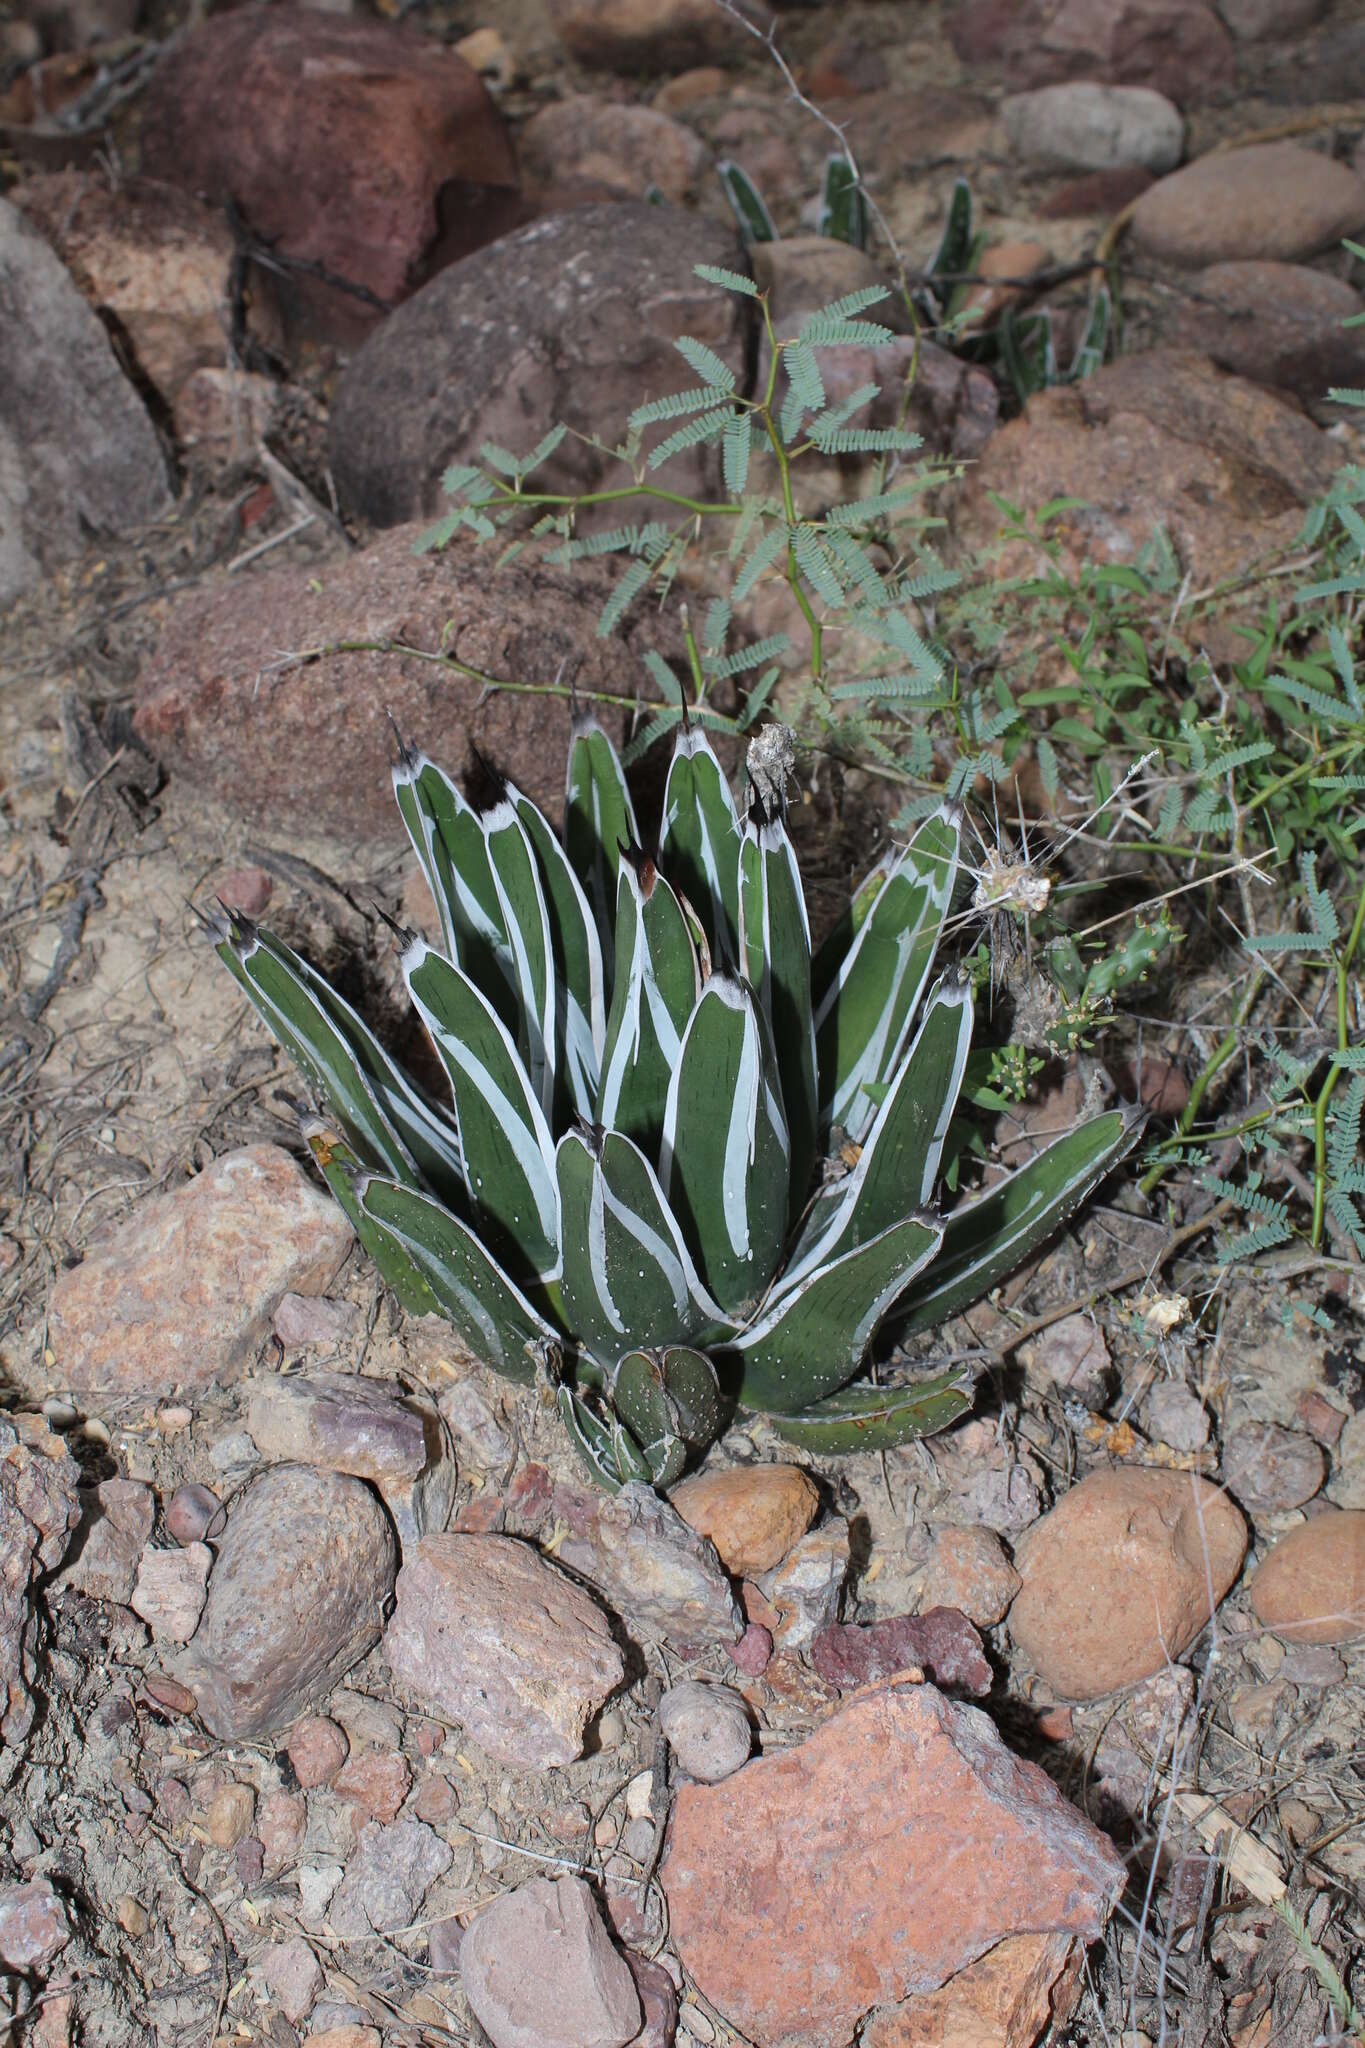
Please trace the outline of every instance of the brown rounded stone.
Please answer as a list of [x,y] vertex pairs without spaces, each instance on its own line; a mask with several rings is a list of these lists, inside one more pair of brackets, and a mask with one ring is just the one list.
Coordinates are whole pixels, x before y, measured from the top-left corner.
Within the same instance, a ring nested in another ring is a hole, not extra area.
[[979,1627],[991,1626],[1002,1619],[1022,1584],[1020,1577],[1008,1560],[997,1534],[984,1527],[943,1528],[937,1535],[920,1590],[920,1612],[939,1607],[956,1609]]
[[1135,243],[1151,254],[1177,264],[1216,264],[1241,258],[1295,263],[1332,245],[1365,224],[1365,182],[1347,166],[1298,143],[1283,141],[1207,154],[1157,182],[1137,203],[1130,228]]
[[672,1503],[689,1527],[712,1541],[727,1571],[737,1577],[751,1576],[776,1567],[811,1526],[820,1502],[815,1484],[801,1468],[782,1464],[699,1473],[683,1482],[671,1495]]
[[1303,1644],[1329,1645],[1349,1642],[1365,1634],[1365,1512],[1341,1510],[1316,1515],[1281,1539],[1257,1568],[1251,1583],[1251,1604],[1258,1620],[1282,1639]]
[[325,1715],[310,1715],[302,1718],[289,1733],[287,1752],[299,1785],[307,1789],[331,1783],[346,1761],[349,1751],[349,1742],[345,1732],[336,1721]]
[[1204,1480],[1170,1470],[1118,1469],[1091,1475],[1071,1490],[1018,1544],[1015,1561],[1024,1583],[1009,1612],[1013,1639],[1048,1685],[1064,1698],[1088,1699],[1150,1676],[1184,1653],[1210,1617],[1209,1592],[1216,1606],[1237,1579],[1248,1537],[1242,1516],[1227,1496]]

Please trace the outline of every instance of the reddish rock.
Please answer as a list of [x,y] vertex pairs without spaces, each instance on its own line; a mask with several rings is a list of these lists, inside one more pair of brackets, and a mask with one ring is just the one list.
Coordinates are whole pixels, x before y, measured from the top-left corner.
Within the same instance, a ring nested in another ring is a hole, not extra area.
[[626,199],[643,198],[646,186],[655,186],[666,200],[680,206],[695,196],[704,181],[714,175],[709,152],[698,134],[660,110],[586,95],[572,95],[542,107],[526,124],[519,135],[519,156],[524,177],[530,185],[548,188],[580,181],[600,183]]
[[222,1787],[212,1798],[205,1815],[205,1827],[214,1844],[223,1849],[234,1848],[249,1835],[253,1822],[255,1810],[254,1794],[249,1786],[239,1783],[231,1783]]
[[1129,166],[1124,168],[1093,172],[1068,181],[1039,203],[1036,211],[1042,220],[1069,219],[1097,214],[1109,217],[1117,214],[1155,183],[1154,175],[1141,166]]
[[287,1753],[299,1785],[306,1789],[331,1783],[346,1761],[349,1751],[349,1742],[343,1729],[327,1715],[310,1715],[302,1718],[289,1733]]
[[[962,488],[952,518],[958,547],[980,556],[1002,524],[992,491],[1027,510],[1075,493],[1075,478],[1084,476],[1086,506],[1064,514],[1050,531],[1062,541],[1062,559],[1129,561],[1146,545],[1156,524],[1163,525],[1181,561],[1201,586],[1238,573],[1250,558],[1293,542],[1309,502],[1327,489],[1342,455],[1336,444],[1293,407],[1248,381],[1222,375],[1202,355],[1157,349],[1107,365],[1080,384],[1046,391],[1031,400],[1028,413],[999,430]],[[995,560],[998,575],[1019,573],[1038,558],[1026,543],[1012,543]]]
[[968,287],[963,303],[964,310],[971,312],[971,325],[977,329],[994,324],[1007,307],[1018,310],[1025,303],[1025,294],[1021,294],[1020,284],[1045,267],[1050,259],[1046,245],[1036,240],[1021,240],[997,244],[985,249],[976,264],[979,281]]
[[166,1511],[166,1528],[177,1543],[187,1546],[203,1540],[223,1512],[220,1501],[209,1487],[191,1482],[178,1488],[168,1504]]
[[198,1542],[173,1550],[146,1548],[142,1554],[130,1603],[135,1613],[148,1624],[155,1639],[185,1644],[194,1635],[203,1609],[212,1554],[205,1544]]
[[66,1908],[46,1877],[23,1883],[0,1884],[0,1964],[8,1970],[26,1973],[47,1964],[71,1937]]
[[32,1595],[33,1582],[57,1568],[80,1516],[78,1467],[62,1440],[39,1416],[20,1414],[0,1418],[0,1741],[16,1745],[27,1735],[35,1715],[30,1689],[34,1681],[38,1618]]
[[920,1589],[921,1613],[941,1608],[958,1611],[979,1627],[992,1626],[1003,1618],[1022,1582],[1007,1558],[998,1536],[992,1531],[981,1527],[945,1528],[937,1533]]
[[1248,1538],[1242,1516],[1225,1494],[1192,1474],[1125,1467],[1096,1473],[1072,1487],[1016,1548],[1015,1563],[1025,1583],[1010,1609],[1010,1633],[1046,1683],[1066,1699],[1089,1699],[1149,1676],[1183,1654],[1210,1618],[1209,1590],[1216,1606],[1239,1573]]
[[680,1786],[662,1877],[677,1953],[704,1995],[743,2035],[760,2044],[800,2040],[810,2048],[843,2048],[866,2014],[936,1990],[1009,1937],[1043,1934],[1091,1941],[1101,1932],[1124,1883],[1124,1866],[1106,1839],[1067,1805],[1040,1769],[1011,1758],[985,1714],[950,1701],[930,1686],[891,1681],[858,1695],[794,1749],[756,1762],[719,1787]]
[[392,1514],[402,1546],[445,1527],[453,1503],[456,1473],[449,1433],[431,1401],[410,1396],[394,1384],[349,1373],[323,1373],[255,1379],[248,1388],[247,1430],[264,1456],[352,1474],[372,1481]]
[[1221,1475],[1224,1484],[1241,1505],[1253,1514],[1283,1512],[1298,1508],[1319,1492],[1326,1478],[1326,1460],[1322,1449],[1310,1436],[1269,1422],[1246,1422],[1228,1432],[1224,1440]]
[[224,870],[215,878],[214,895],[229,907],[253,918],[262,916],[274,893],[274,878],[264,869],[254,865],[243,865]]
[[792,1465],[774,1464],[701,1472],[683,1481],[671,1494],[671,1503],[690,1527],[712,1541],[727,1571],[735,1578],[756,1575],[777,1566],[813,1522],[819,1507],[819,1492],[807,1473]]
[[387,1824],[395,1819],[411,1787],[411,1771],[403,1756],[392,1753],[362,1752],[350,1756],[332,1782],[333,1792],[356,1807],[359,1818]]
[[690,1528],[674,1508],[646,1485],[631,1482],[611,1497],[562,1486],[555,1489],[554,1507],[569,1531],[557,1545],[556,1557],[599,1590],[607,1606],[622,1618],[634,1638],[642,1642],[663,1641],[677,1647],[697,1647],[715,1642],[727,1646],[743,1633],[744,1619],[713,1543]]
[[917,1667],[938,1687],[981,1695],[989,1691],[992,1674],[976,1630],[961,1612],[941,1605],[918,1615],[895,1616],[864,1625],[830,1623],[813,1638],[809,1651],[811,1665],[825,1681],[845,1692]]
[[262,1843],[264,1869],[272,1875],[291,1866],[301,1846],[307,1823],[307,1804],[303,1793],[277,1789],[265,1795],[261,1802],[257,1821],[259,1837]]
[[1208,154],[1159,181],[1139,200],[1132,217],[1131,236],[1138,247],[1171,263],[1210,266],[1237,259],[1294,263],[1330,247],[1365,225],[1365,179],[1326,155],[1293,142],[1276,142]]
[[204,1724],[224,1741],[244,1740],[286,1726],[314,1701],[324,1696],[379,1639],[382,1612],[394,1585],[395,1547],[384,1509],[366,1484],[350,1477],[285,1464],[264,1472],[234,1501],[218,1550],[206,1605],[185,1675],[195,1687]]
[[414,1802],[414,1813],[419,1820],[440,1827],[451,1821],[458,1809],[458,1801],[452,1782],[442,1774],[434,1773],[425,1777],[419,1785]]
[[[545,218],[444,272],[389,319],[352,358],[338,387],[329,422],[329,454],[343,506],[377,526],[394,525],[441,509],[441,477],[451,464],[473,460],[486,439],[517,451],[529,450],[555,421],[573,430],[535,475],[540,489],[586,491],[619,469],[588,437],[616,446],[632,408],[687,387],[692,374],[672,344],[683,334],[704,340],[742,379],[749,314],[745,300],[696,278],[694,264],[744,269],[744,257],[729,227],[680,210],[641,203],[605,203]],[[694,451],[669,464],[660,481],[684,492],[719,474],[714,452]],[[665,438],[662,426],[645,436],[649,443]]]
[[197,1698],[193,1691],[165,1674],[154,1673],[147,1676],[144,1682],[144,1689],[151,1701],[169,1715],[182,1716],[193,1714],[197,1709]]
[[1340,1437],[1347,1418],[1343,1411],[1325,1398],[1317,1389],[1309,1389],[1301,1394],[1296,1405],[1296,1418],[1313,1437],[1329,1449],[1333,1448]]
[[549,0],[550,20],[568,52],[584,65],[626,73],[675,71],[706,64],[710,59],[735,53],[743,45],[744,33],[708,0]]
[[58,1274],[49,1310],[49,1342],[63,1383],[108,1394],[160,1394],[172,1387],[205,1388],[236,1377],[263,1337],[278,1297],[290,1287],[323,1291],[350,1248],[351,1228],[332,1199],[310,1184],[288,1154],[273,1145],[259,1144],[226,1154],[176,1191],[145,1197],[123,1222],[91,1244],[81,1264]]
[[671,2048],[675,2038],[678,2016],[678,1993],[666,1969],[628,1948],[624,1953],[643,2009],[644,2025],[635,2040],[635,2048]]
[[1084,1955],[1082,1945],[1066,1934],[1031,1934],[1010,1937],[958,1972],[941,1988],[876,2013],[866,2023],[859,2038],[863,2048],[1032,2048],[1052,2022],[1061,2023],[1077,1998]]
[[1365,1634],[1365,1511],[1332,1510],[1314,1516],[1279,1540],[1258,1567],[1251,1581],[1251,1606],[1261,1624],[1289,1642],[1310,1645],[1333,1645],[1353,1641]]
[[397,1580],[397,1608],[385,1636],[385,1652],[396,1680],[445,1717],[462,1722],[476,1742],[499,1761],[532,1769],[567,1763],[581,1754],[586,1724],[624,1677],[624,1664],[606,1618],[589,1595],[524,1544],[505,1536],[449,1535],[426,1537],[414,1547]]
[[360,1318],[357,1306],[348,1301],[289,1293],[281,1298],[272,1322],[273,1332],[288,1351],[312,1345],[335,1347]]
[[1251,260],[1214,264],[1192,279],[1187,293],[1177,297],[1165,335],[1175,345],[1201,349],[1223,368],[1293,393],[1325,426],[1341,414],[1325,397],[1330,387],[1357,387],[1365,378],[1365,326],[1345,325],[1365,313],[1365,299],[1340,278],[1305,265]]
[[624,2048],[641,2030],[641,2004],[631,1972],[610,1941],[589,1886],[579,1877],[537,1878],[494,1899],[470,1924],[460,1948],[459,1969],[470,2008],[496,2048]]
[[773,1637],[767,1628],[756,1622],[750,1622],[739,1640],[728,1648],[727,1654],[736,1668],[749,1677],[759,1677],[766,1668],[773,1654]]
[[156,1504],[149,1488],[135,1481],[115,1477],[82,1494],[82,1518],[67,1559],[53,1584],[59,1588],[71,1588],[90,1598],[126,1604],[132,1593],[139,1558],[152,1530]]
[[969,67],[999,66],[1015,91],[1068,79],[1093,78],[1109,83],[1151,86],[1181,106],[1197,102],[1233,82],[1233,45],[1225,27],[1205,0],[966,0],[947,16],[948,33],[959,58]]
[[[1129,1060],[1118,1062],[1111,1071],[1116,1084],[1128,1099],[1137,1100],[1150,1112],[1161,1117],[1178,1117],[1188,1098],[1189,1088],[1186,1076],[1179,1066],[1169,1061],[1143,1057],[1140,1078],[1136,1062]],[[1215,351],[1205,351],[1214,357]]]
[[[144,167],[149,174],[203,195],[215,206],[234,204],[249,230],[299,270],[266,275],[284,305],[338,339],[362,334],[435,269],[506,231],[519,212],[515,160],[503,123],[477,72],[430,37],[380,20],[329,17],[287,6],[225,14],[200,24],[168,49],[143,100]],[[353,288],[323,282],[319,269]]]
[[268,1989],[287,2019],[295,2025],[301,2024],[311,2010],[322,1983],[322,1971],[312,1948],[301,1936],[296,1935],[268,1949],[262,1963],[262,1972]]
[[[490,576],[491,558],[460,548],[438,555],[413,555],[421,527],[405,527],[321,564],[284,565],[253,575],[246,606],[240,577],[218,579],[173,601],[156,650],[138,678],[135,725],[141,739],[178,775],[259,825],[288,814],[346,842],[403,843],[404,836],[392,793],[390,709],[401,730],[458,777],[473,746],[504,769],[557,822],[561,814],[570,711],[533,695],[484,693],[478,683],[422,660],[351,653],[280,671],[280,649],[318,647],[342,640],[397,640],[431,652],[442,648],[480,672],[549,683],[571,662],[579,689],[629,694],[637,688],[642,650],[656,639],[652,619],[631,621],[608,641],[597,639],[594,622],[614,579],[609,575],[515,562]],[[308,1283],[291,1277],[285,1285],[308,1293]],[[311,1290],[325,1292],[331,1270]]]

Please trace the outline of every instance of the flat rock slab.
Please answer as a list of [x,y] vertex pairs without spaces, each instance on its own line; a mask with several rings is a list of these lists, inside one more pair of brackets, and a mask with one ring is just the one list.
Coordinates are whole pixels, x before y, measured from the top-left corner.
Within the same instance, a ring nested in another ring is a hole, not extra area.
[[866,2014],[932,1992],[1009,1938],[1038,1934],[1088,1941],[1100,1935],[1126,1880],[1123,1862],[1103,1835],[1067,1804],[1041,1770],[1013,1758],[982,1711],[946,1700],[934,1687],[893,1680],[859,1693],[795,1749],[752,1763],[718,1786],[680,1786],[662,1876],[674,1940],[683,1963],[709,2001],[759,2048],[844,2048]]
[[282,1728],[325,1695],[380,1639],[383,1609],[393,1590],[396,1552],[390,1524],[376,1495],[357,1478],[284,1464],[260,1475],[235,1501],[220,1540],[202,1621],[178,1673],[194,1689],[204,1724],[223,1740],[242,1740]]
[[156,1503],[151,1490],[137,1481],[113,1477],[81,1493],[81,1520],[67,1557],[53,1583],[55,1588],[76,1590],[89,1598],[126,1604],[132,1594],[140,1557],[154,1526]]
[[434,1406],[406,1394],[396,1385],[345,1373],[323,1373],[307,1376],[253,1380],[248,1390],[247,1429],[265,1458],[295,1461],[372,1480],[392,1513],[403,1545],[444,1528],[453,1503],[456,1472],[449,1434]]
[[122,535],[163,515],[172,503],[165,457],[147,409],[120,369],[105,331],[47,241],[9,203],[0,199],[0,605],[5,605],[41,574],[85,550],[93,539]]
[[[709,344],[743,379],[748,301],[696,278],[696,262],[744,271],[744,256],[731,229],[677,208],[623,202],[600,204],[550,216],[443,271],[387,320],[353,357],[339,384],[329,423],[330,459],[344,508],[382,527],[432,514],[442,506],[441,477],[452,464],[473,460],[486,439],[515,452],[529,451],[556,421],[572,430],[534,479],[536,489],[579,491],[628,479],[630,473],[590,444],[595,435],[614,448],[632,408],[696,383],[672,342],[687,333]],[[713,451],[671,461],[662,477],[669,488],[686,492],[717,473]],[[670,421],[646,438],[661,441],[673,426]],[[621,507],[610,506],[611,524],[619,523]]]
[[420,658],[350,652],[291,666],[281,653],[351,641],[397,641],[433,653],[442,648],[480,673],[549,685],[571,666],[578,688],[630,696],[639,685],[641,654],[657,637],[650,618],[629,620],[609,641],[596,638],[595,621],[614,579],[583,561],[569,571],[514,561],[490,579],[490,559],[468,547],[419,556],[412,553],[422,525],[387,532],[371,545],[319,563],[284,564],[253,574],[249,605],[242,602],[241,577],[224,575],[171,601],[158,645],[137,679],[134,726],[144,743],[177,775],[259,825],[287,816],[343,843],[406,843],[392,788],[390,710],[401,731],[458,778],[473,744],[557,822],[562,812],[570,721],[569,706],[522,693],[485,693],[480,683]]
[[631,1970],[611,1942],[588,1883],[577,1877],[535,1879],[495,1899],[470,1925],[460,1947],[460,1974],[470,2007],[495,2048],[621,2048],[636,2037],[641,2025],[641,2002]]
[[427,1537],[414,1547],[397,1578],[397,1609],[385,1635],[385,1651],[395,1678],[435,1711],[462,1724],[488,1754],[516,1767],[542,1768],[569,1763],[582,1754],[585,1725],[624,1678],[625,1666],[606,1617],[589,1595],[522,1542],[502,1536],[454,1533]]
[[163,1394],[175,1387],[199,1390],[236,1378],[268,1331],[273,1310],[285,1291],[322,1292],[335,1274],[351,1245],[351,1227],[330,1197],[310,1183],[287,1153],[273,1145],[256,1145],[223,1155],[185,1186],[141,1201],[124,1222],[89,1247],[81,1264],[59,1274],[52,1295],[49,1326],[57,1380],[75,1389],[112,1395]]
[[736,1642],[744,1631],[744,1616],[713,1543],[689,1527],[675,1509],[647,1486],[633,1481],[613,1496],[583,1494],[568,1488],[556,1488],[553,1507],[569,1526],[555,1553],[564,1565],[589,1581],[637,1640],[691,1648]]
[[361,1828],[355,1849],[328,1910],[329,1924],[344,1938],[360,1938],[372,1931],[390,1932],[405,1926],[414,1918],[429,1887],[451,1866],[452,1850],[429,1825],[416,1820],[402,1818],[385,1827],[371,1820]]

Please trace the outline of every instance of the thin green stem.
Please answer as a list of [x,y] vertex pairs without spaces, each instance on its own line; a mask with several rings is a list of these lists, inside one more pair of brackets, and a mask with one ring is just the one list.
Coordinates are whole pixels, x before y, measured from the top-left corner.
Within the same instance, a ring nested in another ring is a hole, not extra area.
[[503,503],[529,507],[540,506],[560,506],[574,510],[643,496],[680,507],[697,516],[724,515],[738,517],[743,509],[742,504],[731,501],[702,501],[637,479],[631,484],[578,494],[541,492],[530,494],[502,483]]
[[[1200,1106],[1212,1081],[1236,1053],[1241,1034],[1265,978],[1265,969],[1258,968],[1252,976],[1233,1023],[1206,1062],[1191,1087],[1189,1095],[1177,1121],[1176,1130],[1166,1144],[1178,1147],[1188,1140]],[[1150,1196],[1175,1159],[1159,1158],[1139,1182],[1140,1192]]]
[[[1343,1066],[1340,1059],[1333,1056],[1314,1106],[1314,1162],[1311,1246],[1319,1250],[1324,1227],[1327,1190],[1327,1111]],[[1337,1040],[1337,1054],[1345,1054],[1349,1048],[1348,1017],[1349,978],[1351,964],[1365,927],[1365,887],[1362,887],[1352,926],[1345,945],[1334,957]]]

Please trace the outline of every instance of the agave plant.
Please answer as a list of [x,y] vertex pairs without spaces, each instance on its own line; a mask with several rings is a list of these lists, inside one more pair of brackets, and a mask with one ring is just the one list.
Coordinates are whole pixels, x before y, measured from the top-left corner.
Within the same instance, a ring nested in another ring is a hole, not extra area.
[[737,1409],[766,1412],[780,1433],[817,1451],[886,1446],[943,1427],[970,1408],[972,1375],[960,1370],[906,1385],[850,1387],[888,1316],[900,1333],[933,1326],[990,1289],[1056,1227],[1134,1139],[1133,1116],[1109,1112],[1070,1131],[1011,1177],[941,1217],[931,1206],[974,1022],[969,985],[950,970],[929,984],[957,873],[961,813],[944,805],[876,866],[815,958],[784,806],[789,752],[772,726],[751,746],[744,818],[704,731],[684,725],[674,744],[656,853],[645,853],[620,761],[597,721],[578,717],[570,745],[563,838],[510,782],[477,807],[425,756],[402,745],[393,775],[398,805],[437,906],[442,945],[399,931],[406,988],[449,1080],[449,1101],[439,1101],[396,1064],[365,1024],[305,960],[231,909],[213,920],[220,955],[327,1108],[304,1127],[322,1174],[405,1307],[446,1317],[476,1356],[507,1377],[550,1384],[573,1440],[601,1484],[672,1483]]

